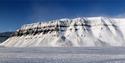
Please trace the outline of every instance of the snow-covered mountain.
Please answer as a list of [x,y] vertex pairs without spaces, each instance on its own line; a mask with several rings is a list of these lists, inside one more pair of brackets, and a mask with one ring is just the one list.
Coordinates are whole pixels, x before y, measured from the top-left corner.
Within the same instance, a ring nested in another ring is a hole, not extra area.
[[125,18],[116,18],[98,17],[81,17],[83,18],[66,19],[53,20],[48,22],[41,22],[29,24],[24,25],[19,29],[17,30],[13,36],[8,39],[7,39],[4,43],[0,44],[6,47],[96,47],[101,46],[99,47],[116,46],[125,46]]
[[10,37],[14,32],[0,32],[0,43],[4,42],[4,41]]

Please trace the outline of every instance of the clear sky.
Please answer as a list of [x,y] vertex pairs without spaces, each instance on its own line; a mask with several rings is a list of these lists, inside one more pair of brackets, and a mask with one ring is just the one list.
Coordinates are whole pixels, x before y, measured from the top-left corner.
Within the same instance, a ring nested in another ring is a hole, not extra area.
[[66,18],[84,17],[95,16],[102,16],[119,17],[124,17],[125,15],[125,0],[0,0],[0,32],[7,31],[14,31],[19,28],[24,24],[36,22],[41,21],[46,21],[55,19]]

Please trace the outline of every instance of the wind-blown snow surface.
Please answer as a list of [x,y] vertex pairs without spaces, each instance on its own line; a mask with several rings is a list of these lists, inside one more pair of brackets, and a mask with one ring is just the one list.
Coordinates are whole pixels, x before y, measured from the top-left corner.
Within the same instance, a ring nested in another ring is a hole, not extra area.
[[87,47],[73,48],[51,48],[53,47],[49,48],[43,48],[45,47],[37,48],[38,47],[32,48],[16,48],[12,47],[14,48],[0,48],[0,63],[125,63],[125,48],[119,47],[106,47],[108,48],[95,47],[89,48],[90,47],[85,48]]
[[116,46],[125,46],[125,19],[123,18],[115,18],[97,17],[82,17],[84,18],[67,19],[63,19],[55,20],[43,23],[43,22],[34,23],[32,24],[28,24],[23,26],[19,29],[17,31],[13,37],[11,37],[3,43],[1,45],[5,46],[6,47],[94,47],[101,46],[99,47]]

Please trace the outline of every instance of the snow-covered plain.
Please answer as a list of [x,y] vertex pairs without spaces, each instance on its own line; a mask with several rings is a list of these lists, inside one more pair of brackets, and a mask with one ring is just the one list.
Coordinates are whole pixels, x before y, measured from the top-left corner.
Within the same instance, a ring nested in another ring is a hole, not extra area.
[[1,47],[0,50],[0,63],[125,63],[125,48],[123,47],[81,47],[73,48],[75,47],[70,48],[66,47],[68,48],[56,48],[50,47],[52,48],[47,47],[37,48],[39,47],[33,48],[7,48]]

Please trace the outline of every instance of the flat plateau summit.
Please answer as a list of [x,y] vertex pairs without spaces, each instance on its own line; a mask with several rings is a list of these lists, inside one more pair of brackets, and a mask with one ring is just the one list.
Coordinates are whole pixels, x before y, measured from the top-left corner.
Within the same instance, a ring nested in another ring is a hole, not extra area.
[[9,38],[1,44],[0,45],[6,47],[100,47],[117,46],[125,46],[125,18],[117,18],[99,17],[79,17],[81,18],[67,19],[61,19],[44,22],[40,22],[29,24],[24,25],[19,29]]

